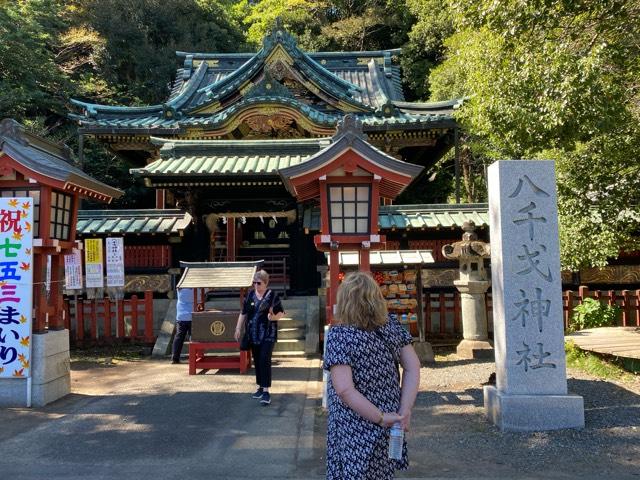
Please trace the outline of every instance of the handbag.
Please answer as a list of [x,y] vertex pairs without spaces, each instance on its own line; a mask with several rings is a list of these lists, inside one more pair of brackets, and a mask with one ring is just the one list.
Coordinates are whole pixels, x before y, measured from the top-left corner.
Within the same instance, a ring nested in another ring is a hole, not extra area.
[[240,339],[239,346],[240,351],[246,351],[250,350],[250,343],[251,345],[248,326],[248,319],[245,319],[243,327],[243,333]]

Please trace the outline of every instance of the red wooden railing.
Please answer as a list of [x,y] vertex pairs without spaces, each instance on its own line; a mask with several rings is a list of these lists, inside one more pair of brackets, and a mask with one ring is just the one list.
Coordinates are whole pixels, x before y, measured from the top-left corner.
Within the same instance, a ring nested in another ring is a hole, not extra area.
[[88,300],[84,299],[75,300],[71,299],[65,300],[65,327],[70,331],[70,344],[82,344],[100,342],[126,341],[149,343],[155,343],[153,311],[153,295],[151,291],[146,291],[142,300],[135,294],[129,299],[113,301],[108,298]]
[[640,327],[640,290],[631,291],[627,290],[617,291],[612,290],[604,291],[599,290],[591,291],[585,286],[580,286],[577,292],[573,291],[567,291],[563,292],[564,325],[567,329],[575,306],[582,303],[585,298],[593,298],[609,305],[616,305],[621,309],[622,313],[621,317],[618,321],[618,326],[633,326]]
[[[432,292],[424,293],[424,318],[426,335],[428,339],[452,337],[458,337],[462,336],[460,297],[459,292]],[[577,292],[568,290],[563,292],[563,304],[564,324],[567,329],[574,308],[588,297],[596,299],[611,305],[615,304],[621,309],[622,313],[618,326],[635,326],[640,327],[640,290],[604,291],[599,290],[591,291],[583,285]],[[490,291],[485,296],[489,331],[493,331],[492,318],[492,297]]]
[[124,248],[124,254],[125,268],[167,268],[171,267],[172,258],[171,257],[171,249],[169,245],[126,245]]

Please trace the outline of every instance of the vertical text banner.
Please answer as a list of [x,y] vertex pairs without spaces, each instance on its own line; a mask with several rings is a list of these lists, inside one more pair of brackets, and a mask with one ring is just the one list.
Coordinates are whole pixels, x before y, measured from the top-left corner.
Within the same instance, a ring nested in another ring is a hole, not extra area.
[[557,204],[554,161],[497,161],[489,167],[489,187],[492,281],[494,317],[494,335],[498,391],[513,395],[539,394],[544,395],[565,395],[567,391],[565,362],[562,292],[561,287]]
[[85,239],[85,282],[87,288],[104,288],[103,267],[103,256],[102,239]]
[[33,207],[31,198],[0,198],[0,377],[22,378],[31,376],[31,334],[33,294]]
[[73,250],[73,253],[64,256],[65,268],[65,288],[71,290],[82,289],[82,260],[80,250]]
[[107,281],[107,287],[121,287],[125,285],[124,266],[124,254],[123,237],[115,237],[113,238],[106,238],[106,259]]

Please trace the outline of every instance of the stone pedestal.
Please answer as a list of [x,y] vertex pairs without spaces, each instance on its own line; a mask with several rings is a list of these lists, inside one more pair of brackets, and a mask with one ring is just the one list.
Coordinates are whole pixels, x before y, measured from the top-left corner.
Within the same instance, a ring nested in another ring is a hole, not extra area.
[[33,347],[32,356],[33,362],[32,406],[43,406],[56,400],[70,393],[70,364],[69,331],[65,330],[51,331],[45,334],[39,334],[33,335]]
[[435,359],[431,343],[424,341],[426,342],[415,342],[413,346],[419,359],[422,366],[434,363]]
[[584,427],[584,410],[582,397],[568,394],[564,345],[563,307],[561,287],[558,225],[554,163],[549,161],[499,161],[489,167],[489,191],[494,334],[496,366],[496,385],[484,388],[484,400],[487,417],[504,431],[529,431]]
[[488,337],[485,297],[484,295],[490,284],[490,281],[479,281],[457,280],[453,282],[461,294],[461,308],[463,328],[463,339],[457,347],[456,352],[459,357],[467,359],[489,359],[493,358],[493,346]]
[[[67,329],[40,334],[33,334],[32,339],[32,353],[31,357],[32,367],[31,405],[37,407],[43,406],[56,400],[70,393],[70,370],[69,333]],[[28,405],[28,379],[0,379],[0,406],[24,407]]]
[[503,431],[537,431],[570,428],[584,428],[584,410],[583,397],[576,395],[512,395],[501,393],[495,386],[484,386],[483,391],[484,397],[485,413],[488,419]]

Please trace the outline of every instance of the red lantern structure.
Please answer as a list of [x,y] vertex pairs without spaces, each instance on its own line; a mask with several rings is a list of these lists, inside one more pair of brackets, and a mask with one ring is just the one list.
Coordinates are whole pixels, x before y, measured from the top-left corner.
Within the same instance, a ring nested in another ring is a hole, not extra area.
[[314,243],[319,251],[329,252],[329,273],[330,281],[327,306],[327,319],[332,320],[339,281],[339,251],[358,251],[360,270],[370,270],[369,250],[383,248],[386,238],[378,233],[378,207],[383,201],[395,199],[419,174],[424,167],[401,161],[386,154],[368,143],[360,121],[348,114],[339,125],[330,145],[311,157],[305,163],[278,170],[288,191],[300,202],[316,202],[320,204],[321,216],[321,233],[315,236]]

